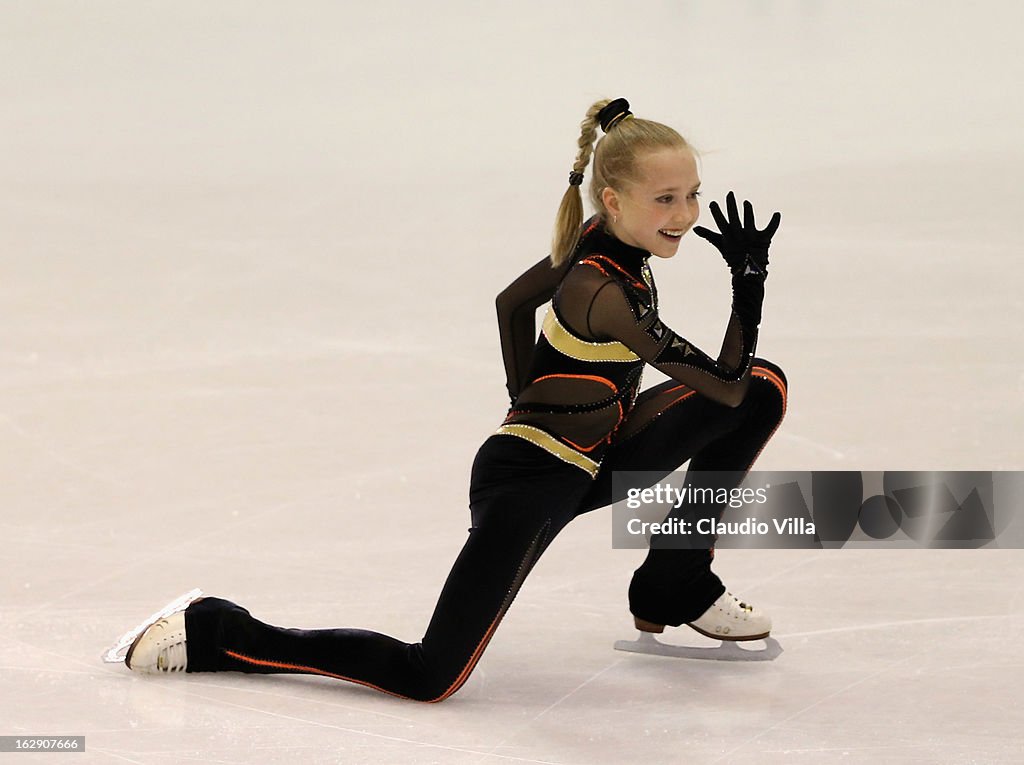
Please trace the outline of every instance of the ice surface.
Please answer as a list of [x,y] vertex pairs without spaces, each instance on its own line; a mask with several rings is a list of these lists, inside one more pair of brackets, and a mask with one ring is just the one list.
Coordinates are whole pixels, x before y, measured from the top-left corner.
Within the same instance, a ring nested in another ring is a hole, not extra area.
[[[640,553],[610,549],[610,515],[597,512],[572,524],[538,564],[467,686],[442,705],[418,705],[322,678],[222,676],[138,677],[97,657],[119,634],[189,586],[239,601],[264,620],[291,626],[362,626],[417,640],[467,528],[466,494],[471,456],[502,416],[505,399],[492,302],[499,289],[542,255],[573,158],[577,126],[593,99],[626,95],[637,114],[676,125],[702,152],[705,203],[733,189],[761,211],[781,210],[759,353],[784,367],[791,383],[789,416],[757,465],[765,469],[1024,469],[1024,372],[1017,347],[1024,324],[1020,224],[1022,170],[1020,4],[934,2],[432,3],[65,2],[5,3],[0,31],[0,237],[0,538],[0,735],[83,735],[92,762],[625,763],[1020,762],[1024,555],[1019,551],[722,551],[715,565],[731,590],[771,614],[783,653],[770,662],[693,661],[614,652],[613,641],[634,637],[625,590]],[[655,264],[666,323],[705,347],[717,346],[726,321],[727,279],[717,255],[696,237],[685,238],[674,261]]]

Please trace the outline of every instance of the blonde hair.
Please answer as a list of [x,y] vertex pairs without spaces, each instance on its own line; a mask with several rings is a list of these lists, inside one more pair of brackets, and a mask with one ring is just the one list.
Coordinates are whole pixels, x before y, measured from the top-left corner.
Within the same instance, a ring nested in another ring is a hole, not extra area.
[[[600,218],[608,217],[602,198],[602,191],[607,187],[620,191],[626,183],[636,179],[638,159],[651,150],[663,148],[693,148],[676,130],[660,123],[631,117],[613,122],[604,136],[594,144],[600,122],[598,115],[612,100],[604,99],[593,103],[582,122],[577,155],[571,172],[583,174],[589,165],[592,153],[594,158],[589,198]],[[583,218],[583,204],[579,186],[570,184],[561,201],[556,219],[550,259],[554,268],[562,265],[578,245]]]

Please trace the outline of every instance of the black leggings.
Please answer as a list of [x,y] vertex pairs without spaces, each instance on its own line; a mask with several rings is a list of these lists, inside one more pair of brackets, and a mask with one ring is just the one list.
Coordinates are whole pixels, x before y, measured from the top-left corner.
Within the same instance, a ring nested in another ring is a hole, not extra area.
[[[608,450],[596,479],[523,439],[509,435],[493,435],[480,447],[473,465],[470,492],[471,530],[442,590],[427,630],[419,643],[409,644],[381,634],[359,629],[289,629],[263,624],[235,603],[208,597],[192,604],[185,613],[189,672],[226,671],[317,674],[355,682],[401,697],[421,701],[441,701],[457,691],[470,675],[529,571],[559,531],[577,515],[612,503],[612,471],[646,470],[665,475],[689,460],[691,470],[737,471],[738,478],[748,469],[782,420],[786,403],[786,381],[781,369],[758,358],[747,398],[734,409],[715,403],[671,381],[643,393],[623,430],[624,438]],[[697,618],[725,591],[710,569],[713,551],[660,549],[654,544],[630,585],[630,609],[635,615],[656,623],[677,625]]]

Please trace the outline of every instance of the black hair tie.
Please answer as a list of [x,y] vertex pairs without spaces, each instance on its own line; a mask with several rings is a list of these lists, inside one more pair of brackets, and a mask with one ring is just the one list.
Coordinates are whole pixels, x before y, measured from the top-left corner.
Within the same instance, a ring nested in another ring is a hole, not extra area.
[[579,186],[583,184],[584,174],[576,171],[572,171],[569,176],[569,184],[572,186]]
[[597,116],[601,127],[604,133],[608,133],[612,128],[624,119],[633,116],[629,109],[629,102],[624,98],[619,98],[612,101],[600,110]]

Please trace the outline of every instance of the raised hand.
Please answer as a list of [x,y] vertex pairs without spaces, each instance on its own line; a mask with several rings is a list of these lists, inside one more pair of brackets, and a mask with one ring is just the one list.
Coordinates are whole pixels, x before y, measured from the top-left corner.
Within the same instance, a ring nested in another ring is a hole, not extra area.
[[775,212],[766,228],[759,230],[755,226],[753,209],[750,201],[743,201],[744,215],[741,223],[734,193],[730,191],[726,198],[727,218],[715,200],[708,206],[719,228],[719,233],[699,226],[692,229],[695,234],[707,240],[719,250],[734,276],[767,277],[768,251],[771,240],[781,221],[781,213]]

